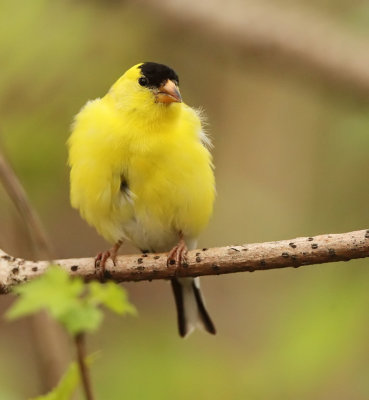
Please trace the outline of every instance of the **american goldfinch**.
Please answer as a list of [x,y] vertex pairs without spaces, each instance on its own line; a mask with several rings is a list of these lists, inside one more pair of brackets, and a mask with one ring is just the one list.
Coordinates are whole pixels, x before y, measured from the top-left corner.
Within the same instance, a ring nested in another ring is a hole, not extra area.
[[[208,149],[210,142],[203,130],[200,113],[182,102],[179,90],[179,80],[175,71],[167,66],[151,62],[145,62],[134,66],[123,74],[104,97],[89,101],[75,118],[69,140],[70,190],[72,206],[78,209],[82,217],[108,241],[114,244],[112,248],[96,256],[96,264],[103,268],[109,256],[114,262],[119,247],[126,238],[144,252],[168,252],[168,265],[176,264],[179,268],[185,261],[187,251],[196,248],[198,236],[207,224],[212,212],[215,193],[215,185],[211,155]],[[207,311],[200,291],[199,278],[174,278],[171,282],[177,308],[179,333],[183,338],[198,326],[215,335],[215,327]]]

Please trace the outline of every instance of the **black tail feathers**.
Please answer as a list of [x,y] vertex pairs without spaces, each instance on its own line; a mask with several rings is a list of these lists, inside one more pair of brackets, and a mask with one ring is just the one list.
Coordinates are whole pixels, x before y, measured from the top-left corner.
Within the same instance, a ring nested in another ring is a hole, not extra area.
[[194,329],[200,325],[208,332],[212,334],[216,333],[215,327],[205,307],[199,285],[199,278],[181,278],[177,279],[172,279],[171,283],[175,299],[177,314],[178,328],[180,336],[184,337],[191,333]]
[[199,287],[197,287],[195,281],[193,281],[192,284],[193,289],[196,300],[197,305],[200,318],[206,331],[210,333],[211,334],[216,334],[216,329],[210,317],[204,304],[204,303],[201,292]]

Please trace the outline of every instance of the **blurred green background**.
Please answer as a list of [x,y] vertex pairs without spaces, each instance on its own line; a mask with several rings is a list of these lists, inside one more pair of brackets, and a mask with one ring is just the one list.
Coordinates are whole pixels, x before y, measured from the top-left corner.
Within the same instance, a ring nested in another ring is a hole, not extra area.
[[[187,103],[206,110],[213,139],[218,194],[213,218],[199,245],[208,247],[250,242],[268,241],[367,228],[368,219],[369,117],[367,99],[306,69],[293,67],[293,63],[245,50],[191,26],[179,25],[159,13],[130,1],[54,1],[38,0],[17,2],[0,0],[0,143],[44,222],[58,258],[92,256],[108,246],[69,206],[66,142],[73,117],[87,100],[103,96],[113,82],[128,68],[141,61],[154,61],[171,65],[180,75],[182,95]],[[219,332],[214,338],[198,331],[185,341],[177,336],[174,307],[168,282],[124,284],[139,312],[138,318],[108,317],[101,332],[90,338],[89,350],[103,349],[102,357],[91,370],[99,399],[113,400],[124,399],[262,399],[369,399],[369,321],[368,260],[309,267],[202,278],[208,306]],[[21,400],[39,394],[40,388],[36,355],[27,322],[7,323],[1,320],[0,339],[0,399]],[[367,1],[337,0],[314,1],[300,0],[294,7],[308,7],[347,32],[354,32],[362,38],[369,37],[369,7]],[[24,225],[4,192],[0,187],[0,248],[12,255],[29,257]],[[11,301],[9,295],[0,298],[0,308],[4,313]],[[281,10],[293,2],[278,0]],[[134,248],[126,244],[122,252],[134,252]]]

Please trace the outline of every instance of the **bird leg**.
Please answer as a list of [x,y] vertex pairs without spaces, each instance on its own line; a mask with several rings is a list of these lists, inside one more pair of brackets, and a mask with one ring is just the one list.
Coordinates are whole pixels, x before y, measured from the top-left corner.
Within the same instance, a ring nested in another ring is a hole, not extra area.
[[178,268],[185,265],[187,262],[187,255],[188,249],[183,237],[183,233],[180,233],[180,237],[179,241],[176,246],[174,246],[168,254],[167,262],[167,266],[169,267],[174,265]]
[[103,282],[105,278],[105,267],[106,261],[110,258],[115,266],[116,264],[116,259],[118,251],[123,242],[122,240],[118,240],[111,249],[98,253],[95,258],[95,265],[96,273],[99,278],[101,282]]

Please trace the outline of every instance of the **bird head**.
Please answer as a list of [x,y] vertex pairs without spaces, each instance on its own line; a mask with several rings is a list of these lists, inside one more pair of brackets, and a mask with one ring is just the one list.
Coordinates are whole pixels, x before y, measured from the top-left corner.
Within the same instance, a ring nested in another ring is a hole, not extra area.
[[156,104],[159,108],[168,107],[175,103],[181,103],[182,99],[178,87],[179,83],[178,76],[174,70],[167,66],[151,62],[144,62],[136,65],[128,70],[111,88],[108,95],[113,97],[119,108],[128,109],[143,110]]

